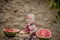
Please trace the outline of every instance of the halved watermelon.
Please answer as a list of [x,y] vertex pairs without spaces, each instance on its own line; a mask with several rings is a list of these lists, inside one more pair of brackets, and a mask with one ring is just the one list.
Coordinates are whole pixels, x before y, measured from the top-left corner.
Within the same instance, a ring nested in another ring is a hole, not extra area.
[[50,38],[51,38],[51,33],[49,29],[40,29],[36,32],[36,36],[45,40],[46,38],[46,40]]
[[4,29],[3,30],[4,34],[8,37],[14,37],[16,34],[17,33],[20,31],[17,29],[12,29],[6,28]]

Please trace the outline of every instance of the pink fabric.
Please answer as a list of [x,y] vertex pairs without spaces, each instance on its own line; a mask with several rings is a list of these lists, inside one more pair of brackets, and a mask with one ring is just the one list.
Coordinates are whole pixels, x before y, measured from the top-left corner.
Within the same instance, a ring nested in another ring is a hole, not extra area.
[[[34,24],[34,26],[35,24],[37,28],[37,24],[35,22],[33,23],[29,24],[31,25],[26,25],[26,29],[25,27],[26,32],[30,33],[30,31],[29,26]],[[35,36],[35,33],[34,33],[29,36]]]
[[26,29],[26,32],[30,33],[30,30],[28,24],[25,29]]

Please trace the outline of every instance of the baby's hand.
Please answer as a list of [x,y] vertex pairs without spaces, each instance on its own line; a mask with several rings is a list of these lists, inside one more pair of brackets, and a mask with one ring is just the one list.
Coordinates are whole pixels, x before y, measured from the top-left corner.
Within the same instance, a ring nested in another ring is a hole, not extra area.
[[26,33],[23,29],[20,33],[21,34],[25,34]]
[[30,30],[30,34],[33,34],[32,30],[31,32]]

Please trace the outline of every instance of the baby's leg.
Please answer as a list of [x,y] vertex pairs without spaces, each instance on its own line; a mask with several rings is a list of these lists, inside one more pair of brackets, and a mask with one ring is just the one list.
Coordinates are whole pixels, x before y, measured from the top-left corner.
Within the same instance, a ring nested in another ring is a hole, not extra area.
[[31,36],[29,40],[36,40],[36,36]]
[[30,36],[28,35],[24,35],[22,38],[25,40],[29,40],[30,38]]

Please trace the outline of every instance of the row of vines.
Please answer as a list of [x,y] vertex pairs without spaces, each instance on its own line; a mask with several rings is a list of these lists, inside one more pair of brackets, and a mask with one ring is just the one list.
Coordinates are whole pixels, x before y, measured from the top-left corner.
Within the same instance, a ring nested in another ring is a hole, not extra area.
[[54,9],[57,10],[57,15],[56,15],[54,20],[52,21],[55,23],[57,23],[57,19],[59,19],[60,17],[60,0],[48,0],[50,4],[49,7],[50,9]]

